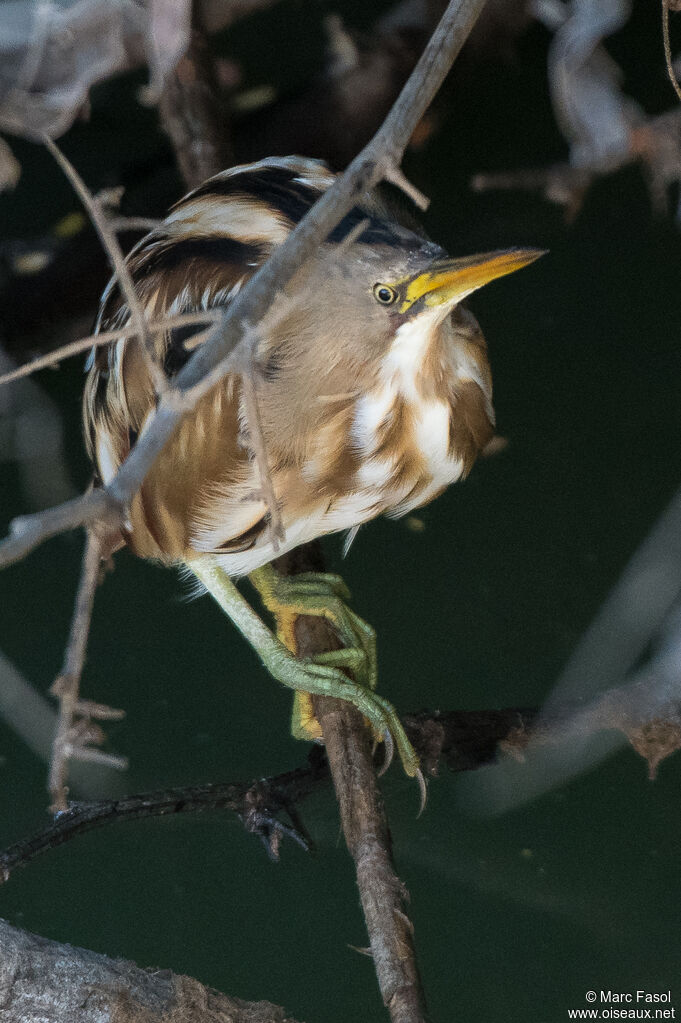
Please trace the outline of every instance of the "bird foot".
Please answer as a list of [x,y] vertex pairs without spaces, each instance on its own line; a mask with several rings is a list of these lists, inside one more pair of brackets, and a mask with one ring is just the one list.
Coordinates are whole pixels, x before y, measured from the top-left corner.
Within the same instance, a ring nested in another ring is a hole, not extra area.
[[321,655],[319,662],[351,670],[357,683],[373,690],[377,684],[376,634],[374,628],[348,607],[345,601],[351,597],[349,591],[341,576],[328,573],[303,573],[293,576],[281,576],[270,564],[252,573],[250,577],[260,594],[264,604],[276,618],[278,634],[287,645],[295,618],[301,615],[324,617],[334,625],[344,649]]
[[393,706],[369,685],[350,677],[342,671],[340,665],[358,670],[362,662],[364,667],[359,676],[375,685],[375,639],[372,629],[363,622],[360,631],[363,641],[354,646],[308,659],[300,658],[291,651],[295,649],[293,627],[298,614],[321,614],[328,617],[326,601],[332,599],[331,620],[338,617],[340,635],[356,636],[356,623],[362,621],[345,606],[338,593],[348,593],[338,576],[308,575],[296,577],[305,590],[291,596],[288,584],[281,590],[278,575],[269,565],[252,573],[250,578],[260,593],[266,606],[274,613],[278,628],[277,637],[268,629],[218,564],[196,560],[190,567],[258,653],[273,677],[294,691],[301,702],[317,695],[348,701],[367,719],[376,737],[383,739],[389,734],[407,775],[423,783],[418,757]]
[[368,721],[375,735],[383,740],[389,735],[388,748],[391,740],[409,777],[420,777],[419,760],[407,736],[403,726],[392,704],[379,694],[356,682],[339,669],[337,656],[347,658],[349,651],[345,650],[324,654],[308,659],[298,658],[283,647],[265,659],[265,665],[275,678],[296,691],[314,695],[321,695],[351,702]]

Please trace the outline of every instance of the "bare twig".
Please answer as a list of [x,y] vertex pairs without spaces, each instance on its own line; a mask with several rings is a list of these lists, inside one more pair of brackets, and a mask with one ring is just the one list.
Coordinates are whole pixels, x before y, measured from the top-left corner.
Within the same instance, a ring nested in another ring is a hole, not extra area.
[[[425,1005],[417,966],[412,925],[405,911],[408,895],[393,866],[389,827],[373,766],[368,733],[361,715],[346,701],[316,697],[313,701],[315,715],[321,727],[339,807],[342,828],[349,851],[354,860],[358,887],[380,991],[393,1023],[426,1023]],[[301,657],[311,656],[321,651],[338,649],[340,642],[332,626],[320,617],[301,616],[295,621],[293,651]],[[323,565],[319,544],[309,544],[287,554],[277,562],[277,570],[287,575],[319,570]]]
[[158,394],[162,394],[166,386],[166,380],[161,368],[157,363],[151,344],[150,335],[142,305],[137,295],[133,281],[115,232],[111,227],[106,216],[87,188],[81,177],[53,140],[44,135],[44,143],[60,166],[84,205],[105,249],[112,263],[115,274],[126,300],[130,313],[130,317],[142,345],[151,379]]
[[130,216],[116,215],[109,218],[109,225],[112,231],[119,233],[130,231],[153,231],[162,225],[163,221],[155,218],[136,216]]
[[278,816],[297,806],[329,778],[327,763],[320,749],[317,757],[306,766],[269,779],[262,779],[257,782],[232,782],[185,786],[113,799],[73,803],[47,827],[0,852],[0,884],[7,881],[14,870],[27,864],[37,857],[89,831],[109,824],[152,817],[211,811],[231,811],[239,816],[247,831],[259,834],[279,832],[304,846],[308,844],[302,831],[281,822]]
[[125,191],[124,186],[116,186],[102,189],[91,198],[102,214],[106,215],[106,222],[112,231],[117,232],[142,230],[147,231],[153,231],[164,223],[159,219],[147,217],[122,215],[118,212]]
[[142,969],[135,964],[39,937],[0,921],[0,989],[3,993],[2,1010],[4,1019],[32,1023],[97,1023],[104,1020],[132,1023],[155,1023],[177,1021],[184,1023],[211,1023],[228,1020],[232,1023],[297,1023],[281,1007],[265,1001],[251,1002],[226,995],[207,987],[191,977],[178,975],[166,969]]
[[[193,355],[174,380],[172,390],[182,395],[221,363],[223,376],[231,370],[229,356],[240,339],[245,321],[256,326],[269,306],[273,294],[283,287],[301,263],[308,258],[364,192],[377,184],[391,167],[397,166],[412,133],[446,75],[484,4],[484,0],[452,0],[414,71],[380,130],[291,233],[289,237],[236,296],[209,340]],[[140,437],[114,479],[96,500],[89,494],[38,516],[22,520],[9,539],[0,544],[0,567],[18,560],[49,536],[96,519],[95,503],[101,510],[124,509],[138,489],[149,470],[172,434],[184,411],[173,407],[164,393],[150,425]]]
[[269,509],[269,529],[274,551],[279,551],[279,541],[283,540],[285,535],[279,507],[270,474],[256,393],[253,381],[252,349],[250,363],[241,374],[241,381],[247,420],[250,430],[249,441],[252,447],[259,474],[263,497]]
[[57,506],[31,515],[21,516],[13,520],[10,526],[10,534],[0,545],[0,567],[4,567],[20,560],[31,550],[48,539],[81,525],[89,525],[96,522],[115,527],[119,525],[125,511],[125,505],[106,488],[98,488]]
[[[584,736],[612,730],[622,733],[638,753],[648,760],[651,776],[660,761],[680,747],[681,735],[681,695],[670,695],[668,687],[655,671],[643,669],[629,682],[602,694],[586,706],[557,708],[548,723],[536,708],[512,708],[485,710],[427,711],[405,714],[401,720],[426,772],[434,777],[444,767],[456,773],[473,771],[498,760],[503,753],[521,761],[531,742],[543,747],[565,746]],[[73,803],[47,827],[0,852],[0,884],[16,869],[89,830],[112,823],[148,817],[194,812],[230,810],[240,815],[247,830],[261,833],[263,820],[272,829],[277,827],[277,817],[282,810],[293,818],[298,805],[329,779],[329,763],[320,747],[313,748],[307,765],[258,782],[226,782],[187,786],[105,800]],[[292,835],[288,825],[280,825],[283,835]],[[303,632],[309,627],[301,622]]]
[[[101,347],[115,340],[132,336],[136,333],[136,328],[130,323],[120,328],[88,336],[66,344],[33,360],[5,374],[0,376],[0,386],[31,375],[40,370],[57,364],[64,359],[78,355],[95,347]],[[221,316],[221,311],[212,310],[183,313],[164,319],[149,322],[149,332],[158,332],[172,329],[177,326],[218,322]],[[184,342],[188,351],[207,337],[206,332],[202,332]]]
[[[57,728],[53,743],[48,785],[54,812],[67,809],[67,792],[68,763],[71,758],[103,763],[109,766],[126,767],[126,760],[111,754],[106,754],[85,744],[103,739],[99,730],[82,726],[96,717],[97,706],[89,702],[82,705],[79,700],[79,686],[85,660],[86,649],[95,591],[97,586],[102,550],[102,544],[96,528],[87,531],[82,570],[62,672],[53,685],[52,691],[59,699],[59,712]],[[108,708],[105,716],[111,719],[123,716],[121,712]]]

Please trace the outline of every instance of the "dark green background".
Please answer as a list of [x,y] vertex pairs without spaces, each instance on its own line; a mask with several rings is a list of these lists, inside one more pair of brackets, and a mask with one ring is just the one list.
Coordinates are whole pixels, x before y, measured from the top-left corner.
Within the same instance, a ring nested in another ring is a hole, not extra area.
[[[530,269],[483,289],[471,302],[490,342],[500,432],[511,442],[503,455],[481,462],[470,477],[420,514],[426,530],[416,534],[400,522],[377,521],[361,531],[347,561],[341,564],[338,539],[328,541],[329,562],[344,572],[358,611],[378,628],[382,689],[401,710],[539,705],[627,560],[671,497],[681,476],[679,232],[670,219],[654,221],[639,172],[628,170],[595,185],[574,223],[567,226],[560,209],[529,193],[471,194],[466,181],[477,171],[547,164],[566,155],[551,117],[545,82],[545,35],[535,28],[510,64],[482,63],[463,94],[450,91],[440,107],[441,127],[425,149],[408,157],[407,174],[433,199],[427,229],[455,255],[518,244],[546,247],[551,254]],[[456,779],[446,772],[430,785],[427,812],[416,820],[417,792],[395,765],[384,780],[399,870],[410,890],[420,961],[433,1019],[555,1023],[591,989],[667,991],[679,999],[679,758],[665,762],[653,786],[639,757],[628,750],[525,808],[495,819],[466,817],[457,806]],[[371,963],[349,947],[367,944],[351,866],[340,837],[331,795],[322,792],[303,808],[319,850],[313,857],[287,845],[277,866],[232,817],[217,815],[122,825],[85,836],[17,873],[0,892],[0,916],[46,936],[189,974],[234,995],[271,999],[306,1021],[384,1020]],[[289,695],[270,681],[233,629],[207,599],[187,603],[186,590],[172,573],[123,554],[98,594],[83,690],[87,696],[127,709],[127,719],[107,729],[112,748],[129,755],[128,792],[194,781],[254,778],[301,763],[306,749],[288,736]],[[81,537],[69,536],[51,542],[0,576],[0,648],[42,692],[59,670],[79,568]],[[141,213],[153,181],[174,188],[169,152],[151,114],[135,104],[136,77],[96,89],[91,121],[63,138],[63,147],[94,189],[121,179],[131,182]],[[318,10],[290,2],[236,30],[229,43],[254,85],[266,80],[292,90],[321,60]],[[45,153],[27,144],[15,144],[25,172],[15,193],[0,198],[3,237],[37,235],[78,204]],[[1,727],[0,845],[9,843],[44,823],[46,769],[7,728]],[[671,106],[674,97],[665,81],[656,6],[641,4],[627,32],[611,44],[628,71],[627,85],[653,112]],[[64,411],[72,475],[80,487],[88,480],[79,434],[80,365],[37,378]],[[3,524],[25,509],[14,465],[0,463],[0,508]]]

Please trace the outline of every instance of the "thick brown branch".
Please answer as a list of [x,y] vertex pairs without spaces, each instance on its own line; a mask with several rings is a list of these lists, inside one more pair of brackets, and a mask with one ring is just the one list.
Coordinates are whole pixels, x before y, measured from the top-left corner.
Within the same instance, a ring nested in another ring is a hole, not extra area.
[[[341,823],[348,848],[355,863],[357,882],[380,991],[393,1023],[421,1023],[426,1020],[424,999],[417,966],[412,925],[405,911],[408,894],[393,866],[390,831],[372,761],[368,731],[360,714],[346,701],[317,697],[314,701],[315,714],[322,728],[327,756],[339,806]],[[323,618],[304,616],[298,618],[295,627],[296,653],[303,657],[338,648],[340,644],[332,627]],[[322,566],[319,544],[310,544],[279,559],[277,569],[288,575],[309,571],[319,571]]]

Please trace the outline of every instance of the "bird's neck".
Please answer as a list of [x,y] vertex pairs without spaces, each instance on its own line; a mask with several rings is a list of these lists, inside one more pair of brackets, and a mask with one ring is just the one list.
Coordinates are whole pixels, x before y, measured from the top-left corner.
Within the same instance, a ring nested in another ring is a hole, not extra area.
[[454,316],[443,317],[438,309],[434,309],[431,315],[425,313],[400,325],[392,342],[382,358],[378,371],[380,383],[398,391],[408,400],[440,400],[450,402],[460,383],[473,382],[480,390],[480,397],[491,413],[491,381],[484,340],[474,317],[464,309]]

